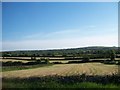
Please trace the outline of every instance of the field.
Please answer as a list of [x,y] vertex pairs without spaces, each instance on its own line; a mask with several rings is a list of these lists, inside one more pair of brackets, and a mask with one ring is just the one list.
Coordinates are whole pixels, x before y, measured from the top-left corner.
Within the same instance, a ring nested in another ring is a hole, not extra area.
[[[51,58],[53,59],[49,60],[50,64],[42,64],[32,65],[14,66],[3,66],[2,69],[3,69],[2,73],[3,85],[2,83],[3,88],[25,88],[84,88],[82,87],[87,88],[119,88],[120,86],[119,84],[117,84],[119,81],[118,77],[113,75],[116,75],[118,72],[118,65],[114,64],[106,64],[98,62],[77,63],[67,63],[70,61],[80,61],[78,60],[64,60],[64,58],[58,59],[60,58]],[[1,59],[1,62],[6,62],[10,61],[13,62],[17,62],[19,61],[23,63],[26,63],[35,60],[30,60],[30,58],[15,59],[10,58],[12,59]],[[62,62],[62,64],[53,64],[53,62]],[[98,61],[101,60],[105,60],[103,59],[98,59]],[[118,58],[117,60],[119,60]],[[54,60],[55,59],[57,60]]]
[[88,75],[112,75],[114,72],[114,74],[118,72],[118,66],[114,65],[106,65],[99,63],[85,63],[83,64],[59,64],[50,66],[37,68],[24,70],[8,71],[1,73],[4,75],[2,76],[7,78],[16,77],[22,78],[31,77],[39,77],[49,75],[59,75],[64,76],[68,75],[66,76],[73,75],[82,74],[84,73]]

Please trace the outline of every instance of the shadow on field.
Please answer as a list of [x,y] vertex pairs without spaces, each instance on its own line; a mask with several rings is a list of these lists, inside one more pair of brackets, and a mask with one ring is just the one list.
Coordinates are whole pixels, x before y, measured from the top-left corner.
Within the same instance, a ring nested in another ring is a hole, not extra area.
[[45,88],[50,87],[48,88],[55,87],[59,87],[57,88],[64,87],[68,87],[66,86],[71,87],[71,86],[74,87],[78,87],[80,86],[75,86],[73,85],[78,85],[78,83],[83,83],[85,82],[94,83],[101,85],[107,85],[112,84],[120,87],[120,76],[118,75],[114,75],[114,74],[110,76],[111,75],[101,76],[97,76],[99,75],[94,76],[90,76],[83,74],[82,75],[68,76],[60,76],[56,75],[52,76],[36,77],[22,78],[2,78],[3,86],[3,88],[17,88],[21,87],[26,88],[43,88],[41,87]]

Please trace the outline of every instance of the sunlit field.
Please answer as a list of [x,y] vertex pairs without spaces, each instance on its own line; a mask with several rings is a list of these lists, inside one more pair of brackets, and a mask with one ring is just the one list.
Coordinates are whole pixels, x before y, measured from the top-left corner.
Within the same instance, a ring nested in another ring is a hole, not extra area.
[[118,71],[118,66],[116,65],[106,65],[99,63],[86,63],[82,64],[59,64],[50,66],[40,67],[32,69],[23,70],[7,71],[2,73],[3,75],[3,77],[9,78],[13,77],[11,78],[16,77],[17,79],[17,77],[21,78],[32,77],[38,77],[50,75],[58,75],[63,76],[78,75],[84,74],[89,75],[109,75],[116,74]]

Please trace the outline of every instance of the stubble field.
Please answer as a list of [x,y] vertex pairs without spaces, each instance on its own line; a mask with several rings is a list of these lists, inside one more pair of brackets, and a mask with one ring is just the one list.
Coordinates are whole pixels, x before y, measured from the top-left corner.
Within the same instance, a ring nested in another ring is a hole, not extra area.
[[118,73],[118,66],[116,65],[107,65],[100,63],[83,63],[81,64],[58,64],[50,66],[41,67],[30,69],[23,70],[7,71],[2,73],[3,77],[8,78],[19,78],[17,77],[21,78],[34,77],[38,77],[50,75],[56,75],[65,76],[76,75],[80,74],[79,75],[83,74],[90,75],[110,75]]

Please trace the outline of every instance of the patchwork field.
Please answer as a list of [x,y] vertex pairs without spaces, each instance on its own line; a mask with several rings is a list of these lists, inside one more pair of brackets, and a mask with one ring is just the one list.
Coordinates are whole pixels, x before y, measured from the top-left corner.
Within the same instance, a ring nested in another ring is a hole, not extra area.
[[86,73],[84,74],[91,75],[112,75],[114,72],[114,74],[118,72],[118,66],[116,65],[107,65],[100,63],[83,63],[81,64],[60,64],[49,66],[41,67],[30,69],[23,70],[7,71],[2,73],[3,77],[10,78],[14,77],[15,78],[19,77],[20,78],[34,77],[38,77],[50,75],[54,75],[67,76],[81,74]]

